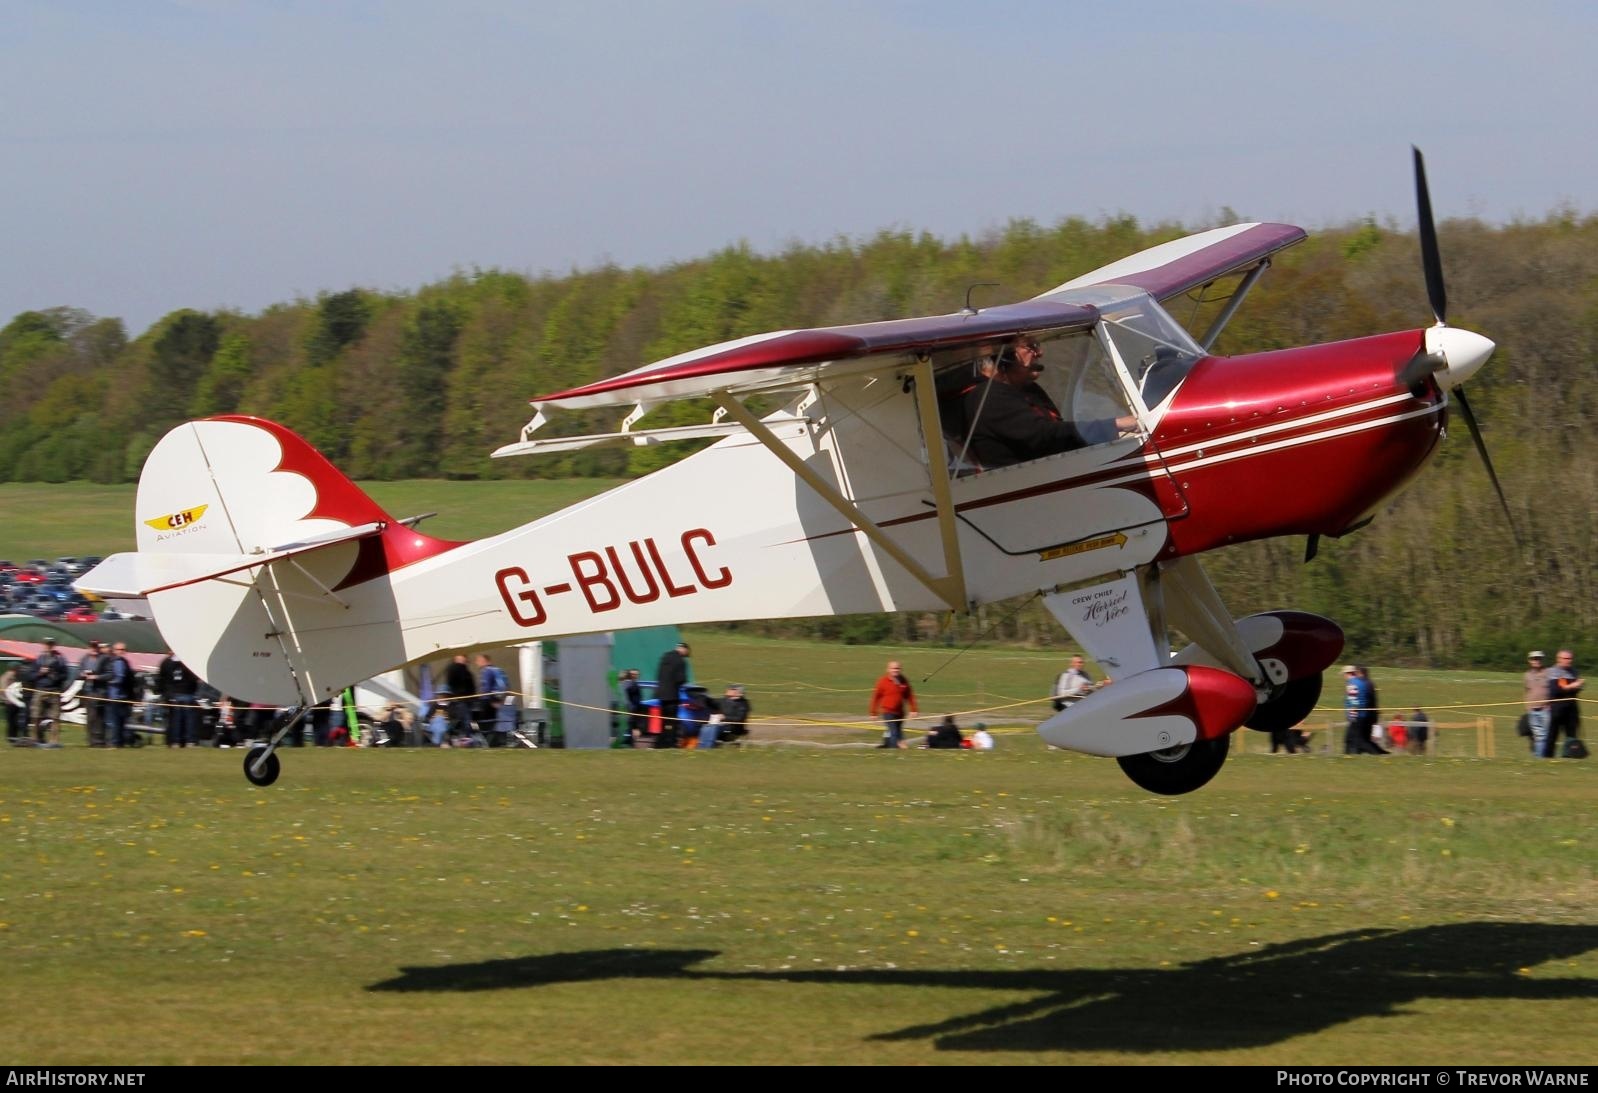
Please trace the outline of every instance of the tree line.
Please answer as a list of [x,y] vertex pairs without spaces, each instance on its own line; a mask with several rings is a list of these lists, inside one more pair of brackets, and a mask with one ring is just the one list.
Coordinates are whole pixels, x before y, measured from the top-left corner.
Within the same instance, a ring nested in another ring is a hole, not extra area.
[[[121,321],[68,306],[17,314],[0,332],[0,481],[134,481],[145,456],[164,431],[188,418],[220,413],[251,413],[288,423],[356,479],[638,476],[681,457],[681,447],[602,449],[496,462],[487,453],[513,438],[530,413],[525,400],[714,342],[774,329],[883,319],[958,310],[971,284],[999,282],[984,304],[1026,298],[1095,267],[1195,229],[1119,217],[1042,225],[1024,219],[976,239],[897,231],[762,254],[742,245],[660,269],[595,268],[556,276],[473,269],[407,293],[354,288],[276,305],[258,314],[178,309],[132,339]],[[1237,613],[1289,606],[1326,613],[1343,623],[1357,656],[1434,665],[1516,665],[1531,646],[1588,645],[1595,612],[1598,488],[1592,405],[1598,398],[1598,219],[1565,210],[1501,226],[1460,219],[1439,226],[1453,322],[1493,337],[1499,351],[1469,387],[1524,545],[1513,540],[1461,422],[1430,467],[1360,532],[1322,545],[1318,559],[1305,566],[1301,540],[1247,544],[1210,554],[1206,566]],[[1425,325],[1430,319],[1414,234],[1371,220],[1320,231],[1282,255],[1219,340],[1217,353],[1253,352]],[[1036,603],[991,607],[971,618],[874,617],[762,625],[765,631],[850,640],[1057,641],[1059,630]],[[616,413],[561,415],[550,432],[575,433],[614,429]],[[1169,306],[1196,333],[1206,328],[1220,301],[1195,297]],[[704,420],[709,408],[686,402],[655,410],[647,425]]]

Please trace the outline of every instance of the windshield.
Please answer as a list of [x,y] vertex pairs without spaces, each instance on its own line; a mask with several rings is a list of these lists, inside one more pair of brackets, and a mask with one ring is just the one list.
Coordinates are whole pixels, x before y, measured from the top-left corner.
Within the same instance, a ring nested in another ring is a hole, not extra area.
[[1104,335],[1111,343],[1137,389],[1146,408],[1152,410],[1167,399],[1204,352],[1191,337],[1170,315],[1144,292],[1104,306],[1101,327]]

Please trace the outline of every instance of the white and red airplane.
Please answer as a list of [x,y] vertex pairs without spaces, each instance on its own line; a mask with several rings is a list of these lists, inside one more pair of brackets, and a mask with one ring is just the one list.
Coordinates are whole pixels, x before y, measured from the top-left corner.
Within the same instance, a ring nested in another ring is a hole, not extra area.
[[[1221,768],[1234,729],[1295,725],[1314,705],[1344,637],[1332,620],[1289,610],[1232,619],[1197,560],[1214,547],[1280,535],[1337,536],[1359,526],[1431,457],[1454,401],[1481,442],[1459,385],[1490,357],[1492,341],[1444,324],[1445,296],[1420,154],[1415,154],[1424,265],[1436,326],[1290,350],[1218,358],[1207,350],[1275,253],[1306,236],[1288,224],[1246,223],[1199,233],[1126,258],[1024,302],[924,318],[768,333],[722,343],[534,400],[535,417],[499,456],[716,436],[719,441],[672,466],[517,529],[475,542],[440,541],[389,515],[296,434],[270,421],[232,415],[185,423],[164,436],[146,460],[136,498],[137,553],[114,556],[75,583],[110,599],[144,598],[174,652],[222,692],[247,700],[305,707],[397,665],[473,647],[657,624],[912,610],[958,610],[1034,592],[1115,682],[1039,725],[1049,744],[1117,759],[1138,786],[1170,795],[1199,788]],[[1032,345],[1051,362],[1037,377],[1078,439],[1039,457],[998,459],[982,411]],[[1160,304],[1238,278],[1220,317],[1196,340]],[[617,433],[573,437],[539,436],[551,412],[628,407]],[[706,425],[636,428],[653,406],[703,396],[720,407]],[[250,752],[245,773],[265,785],[277,777],[276,741]]]

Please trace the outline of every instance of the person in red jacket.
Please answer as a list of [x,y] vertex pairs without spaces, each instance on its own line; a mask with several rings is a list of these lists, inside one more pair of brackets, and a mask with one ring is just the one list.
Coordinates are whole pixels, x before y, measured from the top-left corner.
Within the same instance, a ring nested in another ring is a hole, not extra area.
[[874,718],[880,715],[885,725],[885,736],[879,747],[895,749],[900,747],[903,724],[907,710],[912,716],[918,713],[915,697],[910,683],[904,675],[898,662],[889,661],[885,674],[877,683],[870,702],[869,715]]

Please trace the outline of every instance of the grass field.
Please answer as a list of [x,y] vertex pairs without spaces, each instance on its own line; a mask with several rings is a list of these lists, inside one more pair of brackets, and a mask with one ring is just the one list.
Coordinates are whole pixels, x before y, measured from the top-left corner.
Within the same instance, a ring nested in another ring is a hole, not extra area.
[[18,1063],[1270,1063],[1595,1063],[1592,1022],[1598,1015],[1598,861],[1586,836],[1598,789],[1591,764],[1521,760],[1236,756],[1209,788],[1180,800],[1137,792],[1110,761],[1046,751],[1034,737],[1015,736],[987,755],[780,747],[694,752],[294,751],[271,790],[246,786],[239,751],[5,751],[0,757],[0,983],[9,1060]]
[[[1385,708],[1423,706],[1444,723],[1442,757],[1267,756],[1252,732],[1210,787],[1182,799],[1155,799],[1133,788],[1113,762],[1046,750],[1032,732],[1063,651],[825,646],[692,632],[699,680],[749,685],[759,739],[808,742],[713,752],[289,751],[276,787],[250,789],[237,751],[93,750],[0,750],[0,1002],[9,1061],[23,1064],[296,1063],[1465,1063],[1594,1064],[1598,990],[1598,860],[1586,826],[1598,800],[1598,766],[1529,760],[1512,732],[1519,681],[1510,673],[1375,670]],[[7,487],[3,557],[125,549],[130,495],[77,486],[55,515],[62,487]],[[567,503],[598,483],[397,484],[373,491],[397,514],[456,506],[427,530],[450,537],[486,534]],[[995,753],[877,752],[863,708],[887,658],[903,659],[927,716],[949,712],[1002,729]],[[1476,759],[1475,718],[1491,717],[1498,759]]]

